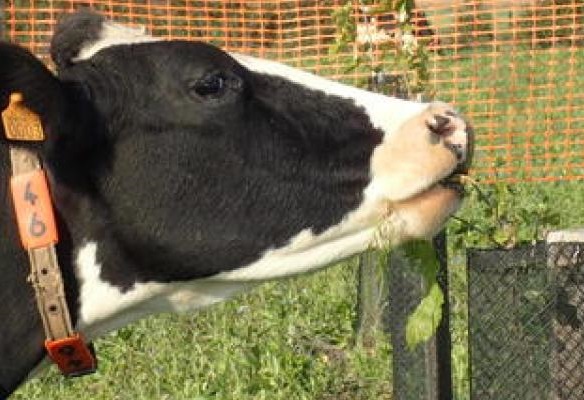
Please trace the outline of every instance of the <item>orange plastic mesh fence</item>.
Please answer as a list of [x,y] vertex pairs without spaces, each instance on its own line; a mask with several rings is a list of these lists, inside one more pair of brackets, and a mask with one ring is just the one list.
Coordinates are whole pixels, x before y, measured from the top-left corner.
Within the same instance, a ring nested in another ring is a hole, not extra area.
[[[454,103],[473,121],[477,138],[474,174],[483,181],[552,181],[584,178],[584,80],[584,0],[495,0],[473,1],[418,0],[415,24],[417,40],[428,44],[429,52],[430,91],[439,99]],[[4,0],[5,36],[28,47],[39,56],[46,59],[49,39],[56,20],[62,13],[85,7],[93,8],[118,21],[133,25],[143,25],[152,34],[168,38],[186,38],[212,42],[226,49],[276,59],[336,79],[363,86],[370,84],[372,68],[384,71],[385,82],[400,81],[383,42],[395,42],[395,15],[369,16],[360,4],[369,2],[355,0],[349,14],[359,42],[376,42],[369,50],[367,44],[354,44],[339,52],[331,52],[338,31],[333,14],[349,2],[342,0],[261,1],[122,0]]]

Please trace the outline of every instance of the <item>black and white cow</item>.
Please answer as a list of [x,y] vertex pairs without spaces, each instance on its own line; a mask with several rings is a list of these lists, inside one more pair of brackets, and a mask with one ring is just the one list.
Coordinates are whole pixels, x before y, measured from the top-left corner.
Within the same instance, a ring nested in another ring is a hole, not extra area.
[[[266,280],[287,277],[323,267],[375,245],[381,231],[393,244],[414,237],[432,237],[459,205],[462,191],[447,178],[467,168],[472,145],[468,127],[452,108],[441,103],[423,104],[399,100],[336,83],[277,63],[224,52],[208,44],[183,41],[163,41],[115,24],[95,14],[82,13],[67,17],[56,30],[50,51],[58,71],[58,78],[26,50],[10,44],[0,44],[0,109],[6,106],[10,93],[22,92],[28,107],[40,115],[48,138],[42,145],[18,143],[38,149],[49,174],[61,240],[57,248],[68,300],[76,327],[90,340],[149,314],[166,311],[182,312],[209,306]],[[8,144],[0,127],[0,294],[0,397],[7,397],[44,360],[44,333],[31,286],[27,280],[29,266],[26,254],[21,248],[7,186],[10,175]]]

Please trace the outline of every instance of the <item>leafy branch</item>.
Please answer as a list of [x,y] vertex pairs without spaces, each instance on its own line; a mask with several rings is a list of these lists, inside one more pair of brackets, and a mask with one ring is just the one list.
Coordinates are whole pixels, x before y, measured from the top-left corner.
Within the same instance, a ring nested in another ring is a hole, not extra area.
[[[337,34],[335,42],[330,49],[330,54],[350,53],[352,49],[353,58],[346,66],[346,73],[359,68],[368,70],[373,77],[373,82],[377,85],[387,83],[399,86],[392,93],[399,93],[402,97],[417,98],[422,94],[432,97],[428,94],[429,80],[429,53],[424,39],[415,36],[414,21],[414,0],[383,0],[377,1],[355,0],[349,0],[335,11],[332,17],[337,29]],[[377,26],[375,22],[381,15],[395,15],[394,27],[388,32],[385,28]]]

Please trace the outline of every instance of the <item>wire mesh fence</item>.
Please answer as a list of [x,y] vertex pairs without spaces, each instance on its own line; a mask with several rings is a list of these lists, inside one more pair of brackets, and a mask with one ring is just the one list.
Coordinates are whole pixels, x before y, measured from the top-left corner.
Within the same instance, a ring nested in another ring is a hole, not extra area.
[[[478,138],[474,174],[486,181],[550,181],[584,178],[584,161],[581,156],[584,149],[584,92],[579,89],[584,80],[584,57],[581,47],[584,42],[584,4],[581,0],[461,1],[417,0],[414,16],[414,30],[419,42],[429,47],[430,91],[438,98],[456,103],[474,123]],[[62,13],[85,7],[93,8],[118,21],[133,25],[144,25],[152,34],[168,38],[185,38],[209,41],[225,49],[272,58],[324,75],[359,85],[368,85],[372,70],[385,73],[388,92],[399,80],[390,44],[398,39],[395,15],[388,13],[372,16],[363,5],[379,3],[374,1],[321,0],[237,1],[148,0],[4,0],[7,37],[26,46],[41,57],[46,57],[49,38],[56,20]],[[355,44],[337,54],[330,51],[337,37],[336,12],[348,3],[353,5],[350,17],[355,23]]]
[[570,400],[580,399],[584,390],[584,342],[582,321],[584,317],[584,243],[557,242],[548,244],[541,242],[532,246],[524,246],[506,250],[471,250],[468,254],[469,316],[471,399]]
[[471,391],[473,399],[509,399],[526,400],[547,398],[543,394],[551,391],[551,380],[548,366],[551,349],[550,335],[551,331],[551,310],[553,306],[553,294],[545,263],[545,248],[543,244],[534,247],[530,246],[507,250],[469,251],[468,259],[470,363],[471,367]]
[[553,391],[552,399],[581,399],[584,392],[584,334],[584,243],[557,242],[550,244],[548,248],[547,261],[548,267],[552,268],[555,281],[555,299],[554,318],[552,322],[552,341],[553,345],[550,366]]

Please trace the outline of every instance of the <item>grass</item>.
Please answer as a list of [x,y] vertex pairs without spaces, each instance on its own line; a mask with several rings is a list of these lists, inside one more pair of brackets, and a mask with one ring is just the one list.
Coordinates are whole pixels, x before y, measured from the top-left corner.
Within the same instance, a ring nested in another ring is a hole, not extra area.
[[376,348],[367,350],[354,345],[353,323],[355,319],[356,273],[354,266],[343,265],[309,276],[266,285],[251,293],[198,314],[164,315],[147,319],[125,328],[97,342],[100,363],[97,375],[74,380],[63,379],[52,367],[50,372],[26,385],[17,392],[13,399],[76,399],[80,397],[96,399],[241,399],[284,399],[288,400],[315,399],[390,399],[390,352],[387,340],[379,340]]

